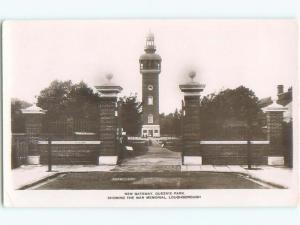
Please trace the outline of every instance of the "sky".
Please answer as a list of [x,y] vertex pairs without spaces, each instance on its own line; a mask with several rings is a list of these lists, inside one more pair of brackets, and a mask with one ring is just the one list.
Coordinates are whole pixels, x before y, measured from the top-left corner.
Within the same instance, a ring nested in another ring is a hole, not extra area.
[[139,69],[138,59],[144,52],[145,38],[150,29],[155,36],[156,53],[162,57],[161,72],[159,77],[160,87],[160,112],[169,113],[181,107],[182,94],[178,86],[190,80],[187,75],[193,69],[197,74],[195,80],[206,85],[203,95],[219,91],[226,88],[233,88],[243,85],[253,90],[259,98],[275,96],[277,84],[284,84],[286,89],[296,83],[297,69],[297,25],[295,20],[164,20],[78,20],[63,21],[58,20],[30,21],[13,21],[5,22],[3,26],[3,74],[10,91],[9,96],[30,102],[35,102],[35,97],[54,80],[70,80],[74,83],[84,80],[91,88],[105,82],[105,75],[110,72],[114,75],[113,82],[123,87],[122,95],[128,95],[132,93],[138,93],[138,98],[141,99],[142,78]]

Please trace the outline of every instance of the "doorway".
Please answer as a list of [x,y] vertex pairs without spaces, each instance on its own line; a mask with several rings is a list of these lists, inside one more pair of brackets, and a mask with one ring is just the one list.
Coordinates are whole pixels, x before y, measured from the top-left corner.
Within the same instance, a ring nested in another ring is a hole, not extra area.
[[149,137],[153,137],[153,130],[148,130],[148,135]]

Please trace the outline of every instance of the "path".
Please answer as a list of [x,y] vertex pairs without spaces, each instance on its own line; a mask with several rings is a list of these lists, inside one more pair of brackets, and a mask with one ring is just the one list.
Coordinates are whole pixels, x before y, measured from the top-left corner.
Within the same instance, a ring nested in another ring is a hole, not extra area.
[[114,171],[168,171],[172,170],[181,171],[181,165],[182,161],[181,157],[181,153],[177,152],[174,152],[162,147],[158,142],[158,141],[152,138],[151,141],[152,145],[148,147],[148,151],[144,155],[136,156],[131,158],[127,158],[122,161],[121,166],[117,167]]

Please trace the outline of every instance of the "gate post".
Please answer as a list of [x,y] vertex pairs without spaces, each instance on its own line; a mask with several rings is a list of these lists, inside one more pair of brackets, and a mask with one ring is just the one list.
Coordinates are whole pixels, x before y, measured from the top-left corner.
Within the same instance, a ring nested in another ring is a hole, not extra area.
[[201,134],[200,125],[200,117],[199,113],[200,105],[200,92],[202,92],[205,87],[205,85],[194,81],[196,74],[195,72],[190,72],[189,76],[192,80],[190,82],[180,85],[179,86],[180,90],[184,93],[183,122],[183,133],[182,131],[183,149],[182,153],[183,155],[183,165],[202,165],[202,160],[201,153],[199,152],[200,148],[200,132]]
[[270,142],[270,147],[268,157],[268,165],[284,165],[284,159],[283,138],[282,128],[283,118],[283,113],[288,109],[276,103],[276,99],[275,101],[274,99],[272,104],[262,109],[266,113],[267,121],[267,131],[268,139]]
[[101,139],[101,143],[98,158],[98,165],[116,165],[118,160],[118,146],[119,144],[117,139],[118,135],[117,136],[118,128],[118,111],[117,102],[118,94],[122,91],[121,87],[112,83],[111,80],[113,76],[109,73],[106,77],[108,82],[104,84],[99,86],[94,86],[100,94],[100,101],[98,105],[99,118],[98,123],[98,132]]
[[28,138],[29,143],[29,146],[27,158],[27,164],[34,164],[32,165],[40,164],[40,154],[37,149],[35,145],[33,147],[32,138],[37,137],[39,137],[42,132],[42,124],[44,115],[46,111],[42,109],[34,104],[34,105],[27,108],[21,110],[24,115],[25,119],[25,131]]

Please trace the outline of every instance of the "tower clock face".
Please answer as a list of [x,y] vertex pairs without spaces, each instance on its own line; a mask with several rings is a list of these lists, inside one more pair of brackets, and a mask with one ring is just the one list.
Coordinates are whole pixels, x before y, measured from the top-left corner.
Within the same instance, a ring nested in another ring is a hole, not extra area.
[[153,85],[148,85],[148,90],[151,91],[153,90]]

